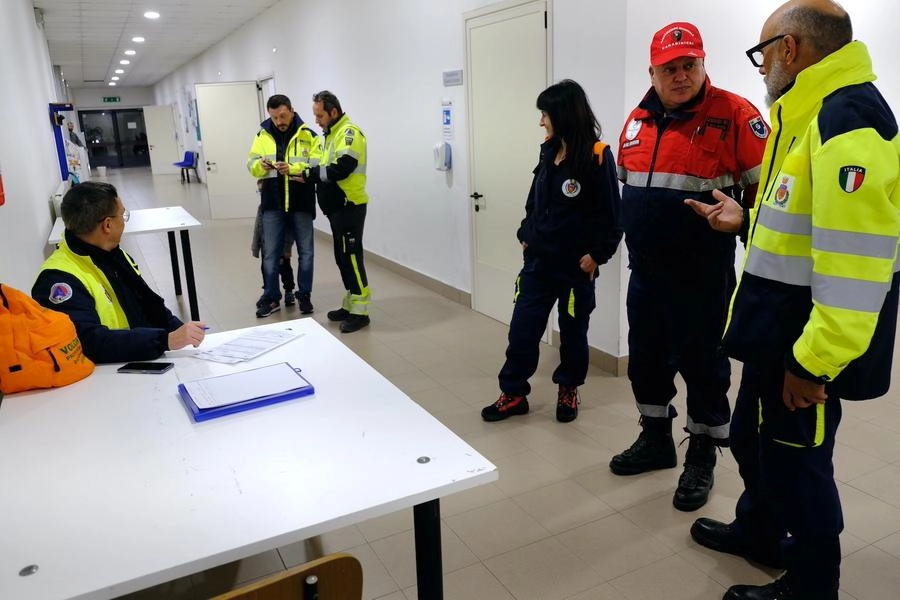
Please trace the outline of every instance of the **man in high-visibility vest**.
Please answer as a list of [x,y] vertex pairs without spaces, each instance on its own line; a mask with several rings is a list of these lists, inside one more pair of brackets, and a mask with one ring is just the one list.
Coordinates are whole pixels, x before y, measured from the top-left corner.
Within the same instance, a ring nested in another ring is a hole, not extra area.
[[872,61],[865,46],[854,39],[849,15],[831,0],[793,0],[776,9],[763,26],[759,43],[746,53],[764,77],[773,128],[766,147],[756,207],[748,212],[718,192],[714,205],[684,200],[717,231],[740,231],[749,236],[742,275],[733,298],[722,346],[728,355],[744,363],[742,387],[733,412],[730,446],[745,486],[731,524],[701,517],[691,527],[691,536],[702,546],[763,562],[783,564],[786,574],[766,586],[738,585],[730,587],[724,600],[838,600],[843,519],[832,459],[842,400],[864,400],[884,395],[889,388],[898,308],[898,241],[900,234],[900,140],[896,118],[874,84]]
[[[311,300],[314,264],[314,244],[313,221],[315,217],[315,201],[313,187],[304,183],[297,178],[309,165],[316,135],[293,110],[290,99],[281,93],[270,97],[267,102],[268,119],[263,121],[250,149],[247,165],[250,174],[258,179],[260,197],[263,285],[263,294],[257,303],[256,317],[262,318],[280,310],[281,293],[278,283],[281,261],[284,256],[286,231],[295,240],[298,249],[297,300],[301,314],[311,314],[314,309]],[[285,305],[292,305],[291,299],[286,298]]]
[[75,325],[85,355],[96,363],[125,362],[155,359],[168,350],[177,350],[189,345],[196,347],[204,340],[204,325],[201,321],[184,323],[165,306],[164,301],[143,279],[136,263],[119,245],[130,214],[123,204],[115,187],[108,183],[89,181],[74,186],[66,193],[61,204],[61,216],[66,228],[58,247],[42,266],[31,291],[32,298],[47,308],[68,314]]
[[345,291],[340,308],[327,312],[329,321],[340,322],[341,333],[354,332],[370,324],[368,310],[370,295],[364,263],[363,232],[368,200],[366,192],[366,137],[342,110],[338,97],[327,90],[313,95],[313,112],[316,122],[323,130],[314,159],[320,162],[304,172],[303,179],[316,185],[319,206],[330,222],[333,238],[335,259],[340,272]]

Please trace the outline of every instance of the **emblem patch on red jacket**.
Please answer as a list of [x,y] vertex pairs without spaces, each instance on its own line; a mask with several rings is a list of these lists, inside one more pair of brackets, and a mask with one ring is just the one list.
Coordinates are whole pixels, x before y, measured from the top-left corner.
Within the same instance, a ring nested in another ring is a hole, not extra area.
[[761,117],[755,117],[748,122],[748,123],[752,131],[757,138],[763,139],[767,138],[769,131],[768,127],[764,121]]
[[865,178],[866,169],[859,166],[845,166],[840,168],[839,173],[839,182],[840,186],[845,192],[850,193],[854,192],[860,188]]

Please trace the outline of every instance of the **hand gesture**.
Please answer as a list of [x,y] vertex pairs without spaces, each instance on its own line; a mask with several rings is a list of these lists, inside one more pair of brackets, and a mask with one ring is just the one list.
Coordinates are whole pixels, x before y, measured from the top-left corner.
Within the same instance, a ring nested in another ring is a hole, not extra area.
[[713,190],[712,194],[716,203],[711,205],[692,199],[685,199],[684,203],[693,209],[695,213],[705,218],[713,229],[723,232],[736,233],[740,230],[744,218],[743,208],[739,203],[719,190]]

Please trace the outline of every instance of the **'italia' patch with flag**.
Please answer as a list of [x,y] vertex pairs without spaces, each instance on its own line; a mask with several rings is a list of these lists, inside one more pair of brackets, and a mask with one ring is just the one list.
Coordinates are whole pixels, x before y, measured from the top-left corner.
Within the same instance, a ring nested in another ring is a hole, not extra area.
[[841,187],[845,192],[850,193],[855,192],[862,184],[865,178],[866,170],[865,168],[858,166],[844,166],[839,171],[839,183]]

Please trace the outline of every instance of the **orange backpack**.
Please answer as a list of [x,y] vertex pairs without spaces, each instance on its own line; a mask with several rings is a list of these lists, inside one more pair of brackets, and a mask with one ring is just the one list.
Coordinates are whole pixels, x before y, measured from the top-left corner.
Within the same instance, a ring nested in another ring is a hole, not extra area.
[[80,380],[93,373],[94,363],[84,355],[74,325],[68,315],[44,308],[29,296],[16,289],[0,284],[0,391],[4,394],[39,388],[60,387]]

